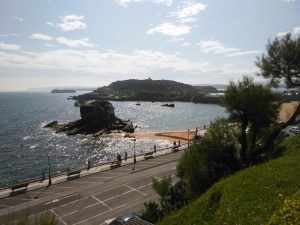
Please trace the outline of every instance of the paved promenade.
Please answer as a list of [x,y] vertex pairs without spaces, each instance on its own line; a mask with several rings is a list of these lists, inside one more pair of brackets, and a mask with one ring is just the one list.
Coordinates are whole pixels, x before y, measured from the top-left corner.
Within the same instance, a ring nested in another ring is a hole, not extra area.
[[144,202],[157,200],[158,196],[152,188],[152,179],[160,180],[167,176],[171,176],[174,183],[179,179],[175,176],[177,163],[184,151],[182,146],[180,151],[173,153],[169,150],[162,151],[154,154],[155,158],[144,160],[144,156],[138,156],[134,171],[133,168],[133,158],[123,162],[123,166],[115,169],[109,169],[110,165],[95,167],[89,170],[82,171],[79,178],[75,176],[68,180],[66,176],[60,176],[52,179],[52,186],[47,187],[48,180],[29,184],[27,192],[16,194],[9,189],[0,191],[0,224],[5,224],[10,218],[19,219],[27,215],[31,219],[42,213],[48,213],[59,217],[59,225],[77,225],[81,224],[94,225],[104,225],[109,223],[112,219],[121,214],[132,212],[140,212],[144,207]]

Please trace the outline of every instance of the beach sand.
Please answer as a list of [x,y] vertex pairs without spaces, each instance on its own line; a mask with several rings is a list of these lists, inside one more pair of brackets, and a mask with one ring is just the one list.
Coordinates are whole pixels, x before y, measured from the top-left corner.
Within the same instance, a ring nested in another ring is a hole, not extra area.
[[[140,139],[152,139],[167,140],[171,142],[172,144],[175,140],[178,144],[178,141],[179,139],[182,144],[186,144],[188,140],[188,137],[191,141],[195,135],[195,130],[190,130],[188,135],[188,133],[187,129],[186,131],[175,131],[155,132],[141,132],[137,131],[129,136],[134,137]],[[206,131],[207,130],[201,129],[203,130],[198,130],[198,135],[203,136]]]
[[291,116],[294,112],[299,103],[300,102],[295,101],[291,101],[293,102],[283,103],[281,104],[279,116],[279,120],[286,122]]
[[[173,143],[175,140],[178,144],[179,139],[182,144],[186,144],[188,139],[188,132],[189,131],[186,130],[182,131],[172,131],[152,132],[145,132],[137,131],[132,134],[130,134],[130,137],[133,137],[139,139],[150,139],[163,140],[167,140],[171,142],[169,143]],[[295,110],[297,106],[298,102],[292,101],[294,102],[284,103],[280,106],[279,120],[286,121],[287,121],[292,114]],[[200,129],[202,130],[198,130],[198,135],[203,136],[208,131],[204,129]],[[190,130],[189,133],[189,139],[192,140],[195,134],[195,130]]]

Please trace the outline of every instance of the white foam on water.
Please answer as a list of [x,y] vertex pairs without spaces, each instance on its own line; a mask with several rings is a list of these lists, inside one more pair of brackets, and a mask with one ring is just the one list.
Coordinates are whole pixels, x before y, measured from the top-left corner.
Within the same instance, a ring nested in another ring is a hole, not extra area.
[[30,145],[29,149],[34,149],[39,145],[36,144],[31,146]]
[[24,140],[32,139],[32,136],[26,136],[21,139]]

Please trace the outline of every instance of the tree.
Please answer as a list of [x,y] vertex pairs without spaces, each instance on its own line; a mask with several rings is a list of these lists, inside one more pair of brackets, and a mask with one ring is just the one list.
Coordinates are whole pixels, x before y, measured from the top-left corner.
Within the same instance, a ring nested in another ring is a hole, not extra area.
[[[266,53],[261,56],[257,58],[256,65],[260,70],[259,75],[265,78],[270,79],[270,85],[277,87],[280,82],[284,82],[287,87],[300,87],[300,36],[293,38],[291,34],[289,33],[281,38],[276,38],[272,41],[269,41],[266,47]],[[270,135],[266,144],[266,148],[270,146],[273,139],[278,136],[281,130],[292,124],[299,114],[300,112],[300,103],[293,114],[287,122],[281,125]]]
[[256,66],[260,69],[260,73],[258,75],[262,76],[265,78],[270,79],[271,84],[276,87],[282,81],[284,81],[287,87],[300,87],[300,36],[294,39],[290,33],[280,39],[276,37],[274,41],[269,41],[266,47],[266,53],[261,56],[262,57],[257,57]]
[[223,119],[219,119],[212,123],[211,123],[207,134],[198,142],[194,143],[181,159],[177,167],[177,175],[181,177],[188,186],[186,189],[189,200],[205,192],[212,184],[220,179],[220,178],[225,177],[233,173],[239,169],[239,156],[235,128],[229,124],[227,120]]
[[[256,143],[257,136],[261,128],[266,127],[275,122],[277,118],[278,109],[278,105],[274,103],[279,98],[276,94],[272,92],[270,88],[260,85],[254,84],[253,79],[249,77],[244,77],[243,80],[238,82],[238,84],[231,82],[224,95],[222,99],[221,104],[226,108],[230,115],[230,119],[234,122],[238,122],[241,126],[241,137],[240,135],[241,150],[240,154],[241,158],[241,162],[245,165],[249,164],[251,160],[250,154],[255,151]],[[250,127],[252,137],[250,143],[248,143],[247,132],[248,127]]]
[[156,193],[160,195],[161,199],[161,204],[163,211],[166,207],[167,199],[171,185],[171,177],[169,176],[170,177],[165,177],[160,181],[156,181],[158,180],[153,179],[152,186]]
[[163,217],[163,213],[159,206],[156,202],[152,201],[151,202],[145,203],[144,204],[145,208],[146,208],[144,212],[142,214],[141,218],[147,221],[152,223],[156,223],[162,219]]

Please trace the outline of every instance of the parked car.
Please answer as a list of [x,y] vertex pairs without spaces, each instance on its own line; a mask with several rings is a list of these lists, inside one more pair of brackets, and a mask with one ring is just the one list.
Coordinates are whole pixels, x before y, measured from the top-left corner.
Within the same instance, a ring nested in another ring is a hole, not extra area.
[[292,133],[297,134],[299,134],[300,133],[300,129],[297,127],[291,127],[289,131]]
[[127,213],[129,214],[124,214],[119,216],[110,223],[108,224],[111,225],[121,225],[126,224],[126,222],[137,219],[139,219],[139,218],[136,214],[132,213]]
[[290,135],[289,131],[284,130],[280,133],[285,137],[290,137]]

